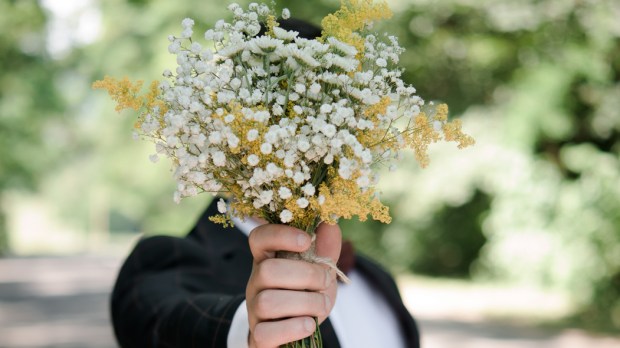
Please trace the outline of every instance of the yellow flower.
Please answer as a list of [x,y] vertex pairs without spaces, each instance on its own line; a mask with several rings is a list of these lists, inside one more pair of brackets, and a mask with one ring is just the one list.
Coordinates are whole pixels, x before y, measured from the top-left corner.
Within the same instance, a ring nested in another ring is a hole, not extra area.
[[341,0],[341,8],[336,12],[325,17],[321,23],[323,29],[322,36],[324,38],[331,36],[336,38],[355,47],[358,52],[358,58],[363,55],[364,47],[364,38],[359,34],[363,29],[372,22],[377,20],[390,18],[392,13],[388,6],[385,2],[376,3],[372,0]]
[[125,109],[132,109],[140,112],[138,120],[135,124],[135,129],[140,127],[145,115],[149,113],[158,118],[159,122],[163,125],[163,115],[167,112],[168,107],[164,101],[160,99],[161,94],[158,81],[153,81],[150,85],[148,91],[143,95],[139,94],[144,82],[140,80],[132,82],[125,76],[121,81],[109,76],[105,76],[103,80],[96,81],[91,85],[95,89],[105,89],[113,100],[117,102],[115,111],[120,112]]
[[143,81],[139,80],[135,82],[131,82],[126,76],[121,81],[109,76],[105,76],[103,80],[99,80],[93,83],[92,87],[95,89],[106,89],[113,100],[117,102],[117,106],[115,107],[115,111],[119,112],[125,109],[139,110],[142,106],[142,98],[138,96],[138,93],[142,87]]

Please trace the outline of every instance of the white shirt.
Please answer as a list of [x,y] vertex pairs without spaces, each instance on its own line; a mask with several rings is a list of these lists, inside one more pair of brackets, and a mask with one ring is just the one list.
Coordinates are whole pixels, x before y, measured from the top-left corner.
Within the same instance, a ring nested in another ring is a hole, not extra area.
[[[399,329],[399,324],[395,314],[391,309],[385,298],[377,294],[368,281],[362,274],[353,269],[348,275],[351,280],[350,284],[339,283],[336,302],[329,316],[332,325],[338,338],[341,348],[370,347],[390,347],[395,348],[406,347],[404,339]],[[248,311],[244,300],[235,312],[228,335],[227,342],[228,348],[248,348],[247,340],[249,331]],[[247,235],[260,224],[250,219],[243,221],[237,219],[233,219],[235,226]]]

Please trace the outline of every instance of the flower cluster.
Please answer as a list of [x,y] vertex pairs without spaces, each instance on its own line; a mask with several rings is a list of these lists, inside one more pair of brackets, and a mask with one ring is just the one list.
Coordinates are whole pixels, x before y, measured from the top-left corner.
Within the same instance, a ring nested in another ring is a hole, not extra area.
[[[260,216],[273,223],[287,223],[311,232],[318,221],[332,222],[357,215],[363,220],[369,215],[374,219],[389,222],[388,210],[378,199],[374,189],[378,179],[375,164],[392,165],[402,149],[411,148],[422,165],[427,165],[427,145],[442,139],[458,142],[460,148],[474,142],[461,132],[459,122],[447,122],[447,108],[439,105],[432,116],[420,111],[424,103],[413,87],[404,83],[397,65],[403,51],[395,37],[370,33],[369,27],[373,20],[390,16],[386,6],[373,4],[370,0],[344,1],[341,10],[325,18],[323,36],[317,39],[300,38],[297,32],[279,28],[274,10],[265,5],[253,3],[246,9],[234,4],[228,6],[233,18],[231,22],[221,20],[205,33],[203,44],[193,37],[194,20],[184,19],[180,36],[170,36],[169,52],[177,56],[177,66],[174,71],[166,70],[157,94],[138,95],[135,85],[107,77],[94,86],[107,89],[120,105],[142,110],[136,126],[139,133],[155,142],[156,156],[163,155],[172,159],[175,167],[174,176],[177,182],[176,200],[202,192],[229,193],[233,198],[230,210],[220,204],[222,215],[214,219],[226,223],[230,214],[241,216]],[[286,9],[281,12],[281,18],[287,19],[291,14]],[[261,35],[261,22],[267,28]]]

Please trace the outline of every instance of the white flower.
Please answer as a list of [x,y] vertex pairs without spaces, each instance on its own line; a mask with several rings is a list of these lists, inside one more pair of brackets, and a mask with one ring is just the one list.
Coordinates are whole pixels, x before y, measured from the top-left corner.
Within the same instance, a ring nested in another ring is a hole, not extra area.
[[378,58],[376,61],[376,65],[380,67],[386,67],[387,65],[387,61],[383,58]]
[[319,94],[321,88],[320,84],[316,83],[313,83],[310,87],[310,93],[314,94],[315,95]]
[[321,132],[326,136],[329,138],[331,138],[335,136],[337,130],[335,126],[332,124],[326,124],[326,125],[322,127]]
[[293,178],[293,179],[296,184],[300,184],[304,182],[305,178],[304,174],[301,172],[298,171],[294,173]]
[[181,44],[179,40],[174,40],[168,47],[168,49],[171,54],[176,54],[180,51],[181,47]]
[[266,167],[266,171],[273,176],[278,176],[282,173],[282,169],[272,162],[270,162]]
[[334,157],[331,153],[325,156],[323,162],[324,160],[324,163],[329,165],[333,163]]
[[295,91],[300,94],[302,94],[306,92],[306,86],[304,84],[298,83],[295,86]]
[[179,191],[175,191],[173,195],[173,201],[177,204],[179,204],[181,200],[181,195]]
[[363,163],[366,164],[370,164],[372,161],[372,154],[370,150],[367,149],[363,151],[360,157],[361,157]]
[[232,133],[228,133],[227,136],[227,142],[230,148],[232,149],[236,148],[239,144],[239,139],[236,135]]
[[285,167],[290,168],[292,168],[295,164],[297,157],[295,154],[291,153],[286,153],[284,157],[283,164],[284,162]]
[[209,142],[212,144],[219,144],[221,143],[223,138],[221,132],[217,131],[213,131],[209,136]]
[[260,152],[266,155],[272,153],[272,151],[273,147],[271,143],[262,143],[260,147]]
[[252,52],[256,54],[267,54],[275,51],[277,47],[283,44],[283,40],[273,38],[268,36],[262,36],[257,38],[252,39],[249,43],[249,47]]
[[332,110],[332,106],[329,104],[322,104],[320,108],[320,112],[323,114],[329,114]]
[[282,11],[281,17],[286,20],[286,19],[290,18],[290,12],[288,8],[284,8]]
[[249,165],[254,166],[256,166],[259,162],[259,157],[257,155],[253,154],[252,154],[248,156],[247,160]]
[[309,205],[309,201],[305,198],[303,197],[296,200],[296,204],[301,208],[305,208]]
[[303,138],[298,140],[297,147],[301,152],[307,152],[310,147],[310,143],[305,139]]
[[356,55],[357,54],[357,50],[352,46],[337,39],[333,37],[328,37],[327,41],[336,51],[341,53],[345,55],[346,56],[352,57]]
[[282,187],[279,188],[278,193],[281,199],[285,200],[291,197],[292,195],[292,193],[290,189],[282,186]]
[[361,188],[365,188],[369,186],[370,182],[369,178],[367,176],[363,175],[364,176],[360,176],[356,181],[357,185]]
[[194,23],[194,20],[190,18],[186,18],[182,21],[182,25],[184,29],[193,27]]
[[280,104],[274,104],[272,108],[272,110],[273,114],[277,116],[281,116],[283,114],[284,110]]
[[225,166],[226,162],[226,158],[225,154],[221,151],[218,151],[214,153],[212,157],[212,160],[215,165],[219,167]]
[[273,198],[273,191],[271,190],[265,190],[260,193],[259,198],[262,204],[263,203],[265,205],[270,204]]
[[292,221],[293,216],[292,212],[286,209],[284,209],[280,214],[280,219],[282,223],[287,223],[291,221]]
[[247,134],[247,140],[251,142],[256,140],[257,139],[259,134],[258,130],[254,129],[250,129]]
[[263,123],[267,121],[270,117],[269,112],[262,110],[254,113],[254,119],[259,122]]
[[342,163],[340,167],[338,170],[338,172],[341,178],[345,179],[345,180],[350,178],[352,173],[351,172],[350,168],[347,166],[342,166]]
[[227,206],[225,201],[224,201],[221,197],[217,203],[217,207],[218,211],[222,214],[225,214],[227,211]]
[[149,156],[150,161],[154,163],[157,163],[159,160],[159,156],[157,154],[153,154]]
[[315,192],[316,191],[314,186],[310,183],[308,183],[302,187],[302,191],[303,191],[305,195],[309,196],[313,196]]
[[288,31],[279,27],[273,27],[273,31],[276,38],[279,39],[286,41],[291,41],[295,39],[298,35],[298,33],[294,31]]

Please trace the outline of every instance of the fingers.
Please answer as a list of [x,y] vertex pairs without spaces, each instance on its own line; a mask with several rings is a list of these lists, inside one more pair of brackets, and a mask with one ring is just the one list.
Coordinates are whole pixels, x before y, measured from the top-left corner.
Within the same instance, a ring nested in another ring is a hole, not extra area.
[[[254,260],[253,270],[246,288],[246,300],[250,330],[250,342],[252,347],[265,347],[272,348],[307,337],[314,332],[316,324],[313,318],[317,318],[319,323],[326,319],[336,300],[337,285],[335,272],[325,265],[305,262],[305,261],[275,258],[276,251],[304,252],[311,246],[311,237],[303,231],[289,226],[276,224],[265,224],[254,229],[249,236],[249,244]],[[341,243],[341,235],[339,226],[322,224],[316,230],[316,255],[322,257],[337,261],[340,253]]]
[[253,280],[255,287],[259,290],[270,288],[275,289],[307,290],[318,291],[326,290],[335,280],[334,272],[328,268],[318,264],[314,264],[298,260],[274,259],[266,259],[255,267],[252,274]]
[[302,339],[311,335],[315,329],[315,321],[310,317],[297,317],[274,322],[262,322],[255,326],[252,336],[251,337],[252,342],[251,346],[258,348],[267,348],[278,347],[287,343]]
[[310,247],[311,239],[309,235],[303,231],[289,226],[276,224],[266,224],[256,228],[249,234],[249,244],[256,264],[268,258],[273,258],[276,251],[284,251],[301,252],[306,250]]
[[341,249],[342,238],[340,229],[338,225],[332,225],[325,223],[321,223],[316,230],[316,255],[322,257],[326,257],[334,261],[334,263],[338,261]]
[[246,303],[250,312],[254,313],[258,322],[269,321],[285,318],[306,316],[323,318],[327,316],[333,307],[332,299],[326,294],[318,292],[295,291],[285,290],[270,290],[261,291],[252,301]]

